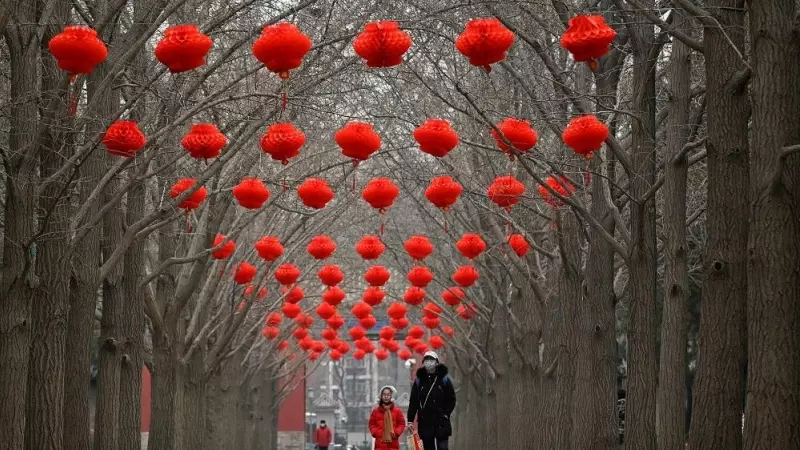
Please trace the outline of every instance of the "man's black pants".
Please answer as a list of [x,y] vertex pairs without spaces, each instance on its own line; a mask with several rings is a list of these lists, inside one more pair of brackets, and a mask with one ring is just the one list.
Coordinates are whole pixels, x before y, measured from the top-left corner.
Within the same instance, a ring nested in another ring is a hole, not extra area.
[[427,438],[422,438],[424,450],[449,450],[449,445],[448,438],[440,439],[433,437]]

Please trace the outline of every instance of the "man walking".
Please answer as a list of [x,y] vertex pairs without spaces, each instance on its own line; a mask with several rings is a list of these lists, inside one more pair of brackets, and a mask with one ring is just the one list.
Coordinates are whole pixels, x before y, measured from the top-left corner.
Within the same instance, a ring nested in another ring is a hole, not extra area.
[[[428,351],[423,358],[423,367],[417,370],[416,378],[412,387],[407,417],[412,432],[417,431],[424,444],[424,450],[449,450],[449,438],[452,433],[450,418],[456,404],[455,392],[451,381],[448,375],[448,369],[444,364],[440,364],[438,356],[434,351]],[[417,426],[412,425],[417,417]]]
[[315,438],[316,446],[317,450],[327,450],[331,443],[332,439],[332,435],[331,431],[327,426],[325,420],[321,420],[318,428],[315,433]]

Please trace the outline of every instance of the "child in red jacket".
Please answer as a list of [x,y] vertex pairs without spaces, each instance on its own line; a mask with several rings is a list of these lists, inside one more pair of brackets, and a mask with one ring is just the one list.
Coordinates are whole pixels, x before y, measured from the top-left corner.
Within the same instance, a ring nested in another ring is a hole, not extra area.
[[380,396],[379,405],[372,411],[369,422],[369,429],[375,441],[374,450],[399,450],[399,437],[405,429],[405,416],[401,410],[394,404],[393,397],[396,392],[395,388],[391,386],[384,386],[380,392]]

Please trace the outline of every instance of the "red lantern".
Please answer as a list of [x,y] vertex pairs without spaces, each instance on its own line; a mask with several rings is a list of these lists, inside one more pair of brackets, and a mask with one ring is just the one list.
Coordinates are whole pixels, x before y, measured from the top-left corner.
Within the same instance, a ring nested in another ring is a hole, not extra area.
[[356,349],[353,354],[353,358],[357,360],[363,360],[366,355],[366,354],[363,350],[359,349]]
[[405,329],[409,324],[409,320],[405,317],[400,317],[402,318],[394,319],[395,318],[390,319],[390,325],[394,328],[398,330],[400,330]]
[[380,304],[385,297],[385,293],[378,287],[368,286],[362,296],[362,301],[372,306],[376,306]]
[[405,361],[412,358],[413,355],[409,350],[405,349],[398,351],[398,357],[403,360]]
[[244,292],[244,297],[248,297],[253,293],[255,289],[254,286],[250,285],[248,285]]
[[298,286],[295,286],[289,289],[285,287],[282,289],[282,293],[286,295],[284,298],[287,303],[296,304],[303,300],[304,296],[304,292],[302,288]]
[[234,253],[236,246],[235,242],[231,240],[226,240],[226,237],[224,235],[218,234],[215,238],[213,245],[214,249],[211,254],[214,259],[227,259]]
[[336,361],[340,360],[343,355],[342,354],[342,353],[337,350],[332,350],[329,354],[329,356],[331,360]]
[[440,119],[428,119],[424,124],[414,130],[413,136],[418,143],[421,151],[436,157],[443,157],[457,146],[459,142],[459,138],[457,134],[452,128],[448,121]]
[[305,143],[306,139],[304,133],[298,129],[291,123],[277,123],[268,127],[267,131],[263,136],[260,143],[262,150],[271,156],[273,160],[281,161],[282,165],[287,165],[290,159],[299,155],[300,149]]
[[413,260],[417,261],[421,261],[428,257],[433,251],[433,246],[427,237],[418,235],[414,235],[404,242],[404,247]]
[[516,254],[520,257],[524,257],[529,250],[530,246],[524,237],[520,234],[512,234],[508,239],[508,244]]
[[325,349],[325,345],[323,342],[319,341],[315,341],[313,344],[312,349],[313,350],[316,352],[320,353],[324,351]]
[[275,312],[272,312],[266,316],[265,320],[265,324],[271,326],[278,326],[282,320],[283,318],[279,313]]
[[379,21],[366,24],[363,30],[353,42],[353,48],[360,57],[366,60],[367,66],[372,68],[381,67],[392,67],[402,63],[402,57],[408,50],[412,43],[409,35],[400,29],[398,23],[393,21]]
[[318,276],[322,283],[327,286],[335,286],[343,281],[344,275],[338,265],[326,265],[321,268],[318,272]]
[[364,302],[358,302],[351,310],[352,315],[359,319],[369,316],[372,312],[372,307]]
[[425,335],[425,331],[422,327],[418,326],[412,326],[408,331],[407,336],[413,339],[420,339]]
[[[449,306],[457,306],[462,302],[465,297],[465,293],[459,288],[455,287],[451,287],[442,292],[441,299]],[[472,267],[470,266],[461,266],[464,267]]]
[[389,178],[374,178],[368,182],[362,192],[362,198],[370,204],[373,208],[378,209],[381,214],[384,214],[388,208],[392,205],[399,193],[399,189]]
[[[569,180],[564,177],[559,177],[560,180],[551,176],[546,179],[547,185],[563,197],[569,197],[575,191],[575,187]],[[539,194],[547,204],[554,208],[558,208],[564,206],[563,201],[559,198],[551,195],[551,192],[543,186],[539,185],[538,190]]]
[[[407,289],[404,294],[403,301],[413,306],[417,306],[421,304],[424,300],[426,294],[424,290],[419,287],[413,286]],[[409,273],[409,277],[412,275]],[[424,283],[427,285],[430,281],[428,283]]]
[[446,325],[441,327],[442,332],[451,338],[455,336],[455,330],[451,327]]
[[506,57],[506,53],[514,42],[514,34],[509,30],[496,18],[471,19],[466,25],[465,30],[456,40],[455,45],[458,51],[469,59],[471,65],[483,68],[488,74],[491,70],[491,64],[503,61]]
[[447,211],[456,201],[463,191],[462,186],[451,177],[447,176],[437,177],[432,179],[429,186],[425,191],[425,195],[428,200],[437,207]]
[[432,302],[428,302],[422,310],[423,316],[431,318],[438,317],[442,312],[441,308]]
[[437,350],[441,349],[444,345],[444,340],[439,336],[434,335],[430,338],[429,343],[430,347],[435,350]]
[[241,206],[248,209],[258,209],[262,207],[265,202],[269,199],[270,193],[263,182],[255,178],[244,178],[237,186],[233,188],[233,195]]
[[438,328],[440,325],[440,319],[437,317],[423,317],[423,320],[422,318],[423,323],[427,328],[432,330]]
[[255,42],[252,48],[254,56],[271,72],[279,74],[280,78],[289,79],[289,71],[298,68],[302,63],[303,58],[312,46],[311,40],[294,25],[289,23],[281,23],[264,27],[262,34]]
[[600,149],[603,142],[608,138],[609,130],[607,126],[593,115],[587,115],[573,118],[562,134],[563,141],[575,151],[575,153],[582,155],[587,159],[591,158],[593,152]]
[[278,349],[280,350],[284,350],[289,347],[289,342],[285,340],[284,340],[278,345]]
[[387,283],[390,278],[391,274],[384,266],[371,266],[365,273],[364,278],[370,286],[376,286],[378,287],[383,286]]
[[274,261],[282,255],[284,251],[284,249],[278,238],[273,236],[264,236],[258,241],[256,243],[254,247],[261,258],[268,262]]
[[407,308],[403,303],[393,302],[387,310],[387,315],[392,319],[399,319],[405,316],[407,312]]
[[378,349],[380,350],[375,351],[375,357],[380,361],[386,360],[389,356],[389,352],[387,350],[383,349]]
[[457,313],[463,320],[467,321],[472,319],[476,314],[477,310],[473,304],[466,305],[462,304],[457,308]]
[[313,257],[318,260],[322,260],[331,256],[336,251],[336,244],[329,236],[323,235],[320,235],[313,237],[307,247],[307,252]]
[[423,266],[415,266],[407,273],[407,278],[412,285],[419,288],[425,288],[433,279],[433,275],[429,269]]
[[300,270],[294,265],[290,263],[280,264],[276,270],[274,275],[277,281],[282,285],[286,286],[293,285],[297,280],[301,274]]
[[[525,153],[535,146],[538,140],[538,135],[528,122],[520,119],[510,117],[495,126],[500,131],[507,141],[509,141],[518,152]],[[507,154],[511,160],[514,160],[514,156],[509,145],[505,143],[495,129],[491,129],[491,133],[500,149]]]
[[313,352],[308,356],[309,361],[315,361],[319,358],[320,354],[320,352]]
[[327,328],[322,330],[321,335],[322,338],[330,341],[336,339],[338,335],[338,332],[333,329]]
[[348,333],[349,335],[353,341],[357,341],[365,337],[366,336],[366,332],[363,327],[357,326],[355,326],[349,329]]
[[257,269],[253,266],[246,262],[241,262],[238,266],[234,274],[234,280],[238,285],[244,285],[250,283],[253,279],[257,273]]
[[316,313],[321,319],[326,320],[335,315],[337,311],[334,307],[327,303],[321,303],[315,310]]
[[328,319],[326,321],[329,327],[337,330],[343,326],[345,322],[342,316],[341,316],[338,312]]
[[299,341],[301,341],[308,336],[308,330],[305,328],[297,328],[293,333],[294,338]]
[[155,49],[155,56],[161,63],[167,66],[171,73],[179,73],[195,69],[202,66],[206,63],[206,56],[212,46],[212,40],[206,35],[200,32],[196,25],[176,25],[166,29],[164,36]]
[[192,126],[190,131],[184,137],[181,142],[182,145],[192,158],[199,159],[208,159],[218,157],[222,149],[227,143],[227,138],[218,129],[215,125],[208,123],[200,123]]
[[569,19],[569,25],[561,39],[561,45],[572,54],[575,61],[588,63],[591,70],[596,71],[599,66],[597,60],[608,53],[611,45],[617,34],[605,21],[604,17],[600,15],[579,15]]
[[336,142],[340,147],[344,156],[351,158],[355,166],[360,162],[367,159],[380,148],[381,143],[381,139],[370,124],[361,122],[354,121],[349,123],[344,127],[336,132],[334,137]]
[[305,337],[300,339],[298,343],[299,347],[304,350],[307,351],[311,350],[314,342],[309,335]]
[[312,316],[304,314],[299,314],[295,319],[295,323],[299,326],[301,327],[308,328],[312,326],[314,321],[314,319]]
[[479,273],[473,266],[469,265],[462,265],[456,270],[452,276],[453,281],[457,283],[460,287],[470,287],[476,282],[479,277]]
[[271,340],[277,338],[280,333],[280,329],[276,327],[264,327],[262,331],[262,335],[266,338]]
[[470,260],[477,258],[486,248],[486,244],[480,236],[480,235],[472,233],[466,233],[457,241],[456,246],[460,253],[465,257]]
[[385,249],[384,245],[377,236],[366,235],[355,246],[356,250],[363,259],[368,260],[378,259]]
[[334,306],[338,306],[343,301],[346,296],[345,292],[337,286],[331,286],[323,292],[322,297],[323,301]]
[[371,315],[370,315],[361,318],[360,317],[359,322],[365,329],[369,330],[373,328],[377,323],[377,321],[375,317]]
[[509,175],[495,178],[495,179],[488,189],[487,194],[490,200],[500,207],[510,211],[513,206],[519,202],[521,196],[525,191],[525,186],[513,176]]
[[[198,189],[178,204],[179,208],[189,211],[199,208],[202,203],[205,199],[207,195],[207,189],[201,185]],[[197,180],[190,178],[184,178],[177,181],[171,188],[169,192],[169,196],[174,199],[182,195],[185,191],[194,189]]]
[[298,195],[305,206],[316,209],[322,209],[334,198],[334,194],[325,180],[318,178],[309,178],[302,183],[297,189]]
[[102,139],[103,144],[105,145],[109,154],[128,158],[132,157],[146,145],[146,138],[138,126],[137,122],[133,121],[117,120],[108,127]]
[[344,355],[348,353],[350,349],[350,347],[346,342],[340,341],[337,350]]
[[379,331],[379,335],[381,339],[389,340],[393,339],[396,334],[396,330],[391,327],[387,326],[385,326]]
[[260,289],[259,290],[257,296],[257,300],[262,300],[267,297],[268,292],[266,288],[265,287]]
[[281,308],[282,313],[288,318],[291,319],[299,317],[299,316],[302,311],[301,307],[293,303],[285,302]]
[[91,73],[95,66],[99,65],[107,58],[108,52],[104,43],[98,38],[96,30],[83,26],[66,26],[63,31],[52,38],[48,44],[49,50],[57,60],[59,67],[73,75]]

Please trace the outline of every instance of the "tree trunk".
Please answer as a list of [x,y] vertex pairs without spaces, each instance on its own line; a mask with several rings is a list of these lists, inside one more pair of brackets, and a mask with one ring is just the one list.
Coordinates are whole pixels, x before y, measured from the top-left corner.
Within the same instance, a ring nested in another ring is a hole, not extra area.
[[9,51],[10,65],[9,132],[8,137],[9,159],[6,169],[4,242],[2,274],[0,282],[0,381],[0,442],[9,449],[22,449],[25,444],[25,413],[30,337],[30,315],[32,288],[37,284],[33,272],[37,248],[31,245],[36,225],[37,156],[30,150],[36,136],[38,87],[38,67],[39,41],[37,37],[37,1],[11,2],[11,21],[4,32]]
[[[664,200],[663,220],[664,224],[664,294],[661,331],[661,344],[657,400],[657,442],[659,450],[681,450],[685,449],[686,429],[687,317],[688,313],[689,288],[686,231],[686,199],[688,168],[688,158],[681,152],[690,135],[689,124],[691,80],[691,49],[678,39],[673,39],[668,70],[669,88],[669,109],[666,121],[666,130]],[[677,8],[673,11],[676,27],[691,36],[688,17]]]
[[191,363],[181,368],[183,373],[181,377],[183,384],[182,393],[183,397],[178,410],[180,414],[182,436],[180,449],[190,450],[211,448],[204,445],[206,434],[205,426],[206,422],[206,390],[207,378],[202,368],[202,360],[197,364]]
[[775,0],[760,2],[749,2],[751,55],[753,74],[751,89],[752,111],[750,178],[750,223],[748,249],[748,274],[747,329],[748,341],[747,392],[745,414],[744,449],[800,448],[800,334],[797,329],[800,318],[800,225],[797,220],[797,184],[800,179],[800,154],[782,155],[784,147],[800,145],[800,124],[796,119],[800,114],[800,64],[800,43],[797,37],[797,6],[795,0]]
[[151,374],[151,428],[148,443],[148,450],[175,450],[177,446],[177,415],[176,411],[177,391],[177,357],[172,344],[167,337],[159,333],[154,333],[153,340],[153,370]]

